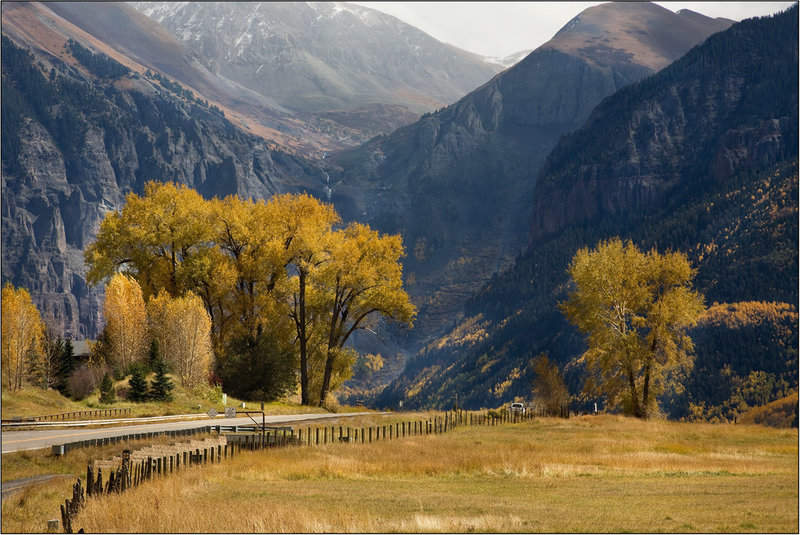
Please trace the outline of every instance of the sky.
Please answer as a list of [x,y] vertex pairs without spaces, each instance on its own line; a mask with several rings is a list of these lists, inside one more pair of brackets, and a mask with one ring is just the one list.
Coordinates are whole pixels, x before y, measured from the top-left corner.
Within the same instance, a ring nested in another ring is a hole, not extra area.
[[[427,33],[438,40],[487,57],[504,57],[523,50],[534,49],[551,39],[560,28],[585,9],[604,2],[353,2],[391,15]],[[673,11],[688,9],[714,18],[723,17],[738,21],[747,18],[772,14],[790,7],[794,2],[655,2],[660,5]]]

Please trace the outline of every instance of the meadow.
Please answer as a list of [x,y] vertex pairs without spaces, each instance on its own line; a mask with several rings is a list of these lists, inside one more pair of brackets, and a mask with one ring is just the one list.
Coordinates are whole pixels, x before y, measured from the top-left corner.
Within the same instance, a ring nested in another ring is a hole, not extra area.
[[[92,499],[72,524],[89,532],[632,532],[798,532],[798,431],[757,426],[646,421],[608,415],[538,420],[492,427],[460,427],[447,434],[415,437],[363,445],[333,444],[243,453],[225,463],[190,469],[121,495]],[[33,489],[3,501],[3,531],[41,531],[40,519],[27,518],[20,512],[34,496]],[[390,419],[412,419],[410,415],[397,414]]]

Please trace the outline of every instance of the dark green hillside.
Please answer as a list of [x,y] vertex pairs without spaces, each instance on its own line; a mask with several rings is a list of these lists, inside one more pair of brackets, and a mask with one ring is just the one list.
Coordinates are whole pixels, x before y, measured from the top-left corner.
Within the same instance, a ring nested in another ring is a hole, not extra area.
[[[696,285],[706,296],[707,303],[741,303],[714,310],[717,316],[736,316],[753,305],[768,309],[749,322],[704,321],[695,331],[697,362],[684,394],[664,400],[663,407],[676,417],[699,415],[731,418],[748,406],[784,396],[787,389],[797,388],[798,223],[797,134],[797,10],[797,6],[778,16],[746,21],[710,38],[667,69],[604,100],[581,130],[563,139],[549,157],[536,190],[533,243],[509,271],[493,278],[466,306],[463,319],[446,336],[429,345],[408,363],[406,371],[376,399],[380,405],[429,406],[448,407],[456,401],[467,407],[493,406],[530,393],[530,359],[545,351],[564,368],[572,394],[580,393],[581,371],[571,360],[584,350],[583,341],[555,306],[566,297],[567,265],[577,249],[614,235],[632,239],[640,248],[683,250],[698,269]],[[737,390],[757,392],[746,399],[732,399]],[[714,375],[725,374],[726,381],[705,380]]]

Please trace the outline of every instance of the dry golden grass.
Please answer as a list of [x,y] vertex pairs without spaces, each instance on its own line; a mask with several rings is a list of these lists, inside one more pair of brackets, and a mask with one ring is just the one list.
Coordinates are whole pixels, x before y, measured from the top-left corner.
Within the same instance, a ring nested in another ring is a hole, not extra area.
[[693,424],[657,421],[645,422],[610,416],[539,421],[488,428],[461,428],[445,435],[416,437],[363,445],[334,444],[245,453],[225,463],[187,471],[143,486],[127,494],[92,500],[73,524],[90,532],[543,532],[796,532],[798,528],[797,499],[797,430],[778,430],[752,426]]

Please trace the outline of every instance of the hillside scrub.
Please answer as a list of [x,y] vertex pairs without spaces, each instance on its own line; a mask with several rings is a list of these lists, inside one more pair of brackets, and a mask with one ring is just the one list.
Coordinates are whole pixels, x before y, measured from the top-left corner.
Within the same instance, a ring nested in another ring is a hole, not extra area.
[[793,531],[797,525],[797,431],[747,426],[695,424],[601,416],[568,419],[540,419],[528,423],[494,427],[461,427],[445,435],[417,437],[356,446],[339,444],[244,453],[232,460],[156,481],[126,494],[91,501],[73,524],[89,531],[120,532],[455,532],[478,531],[521,532],[682,532]]

